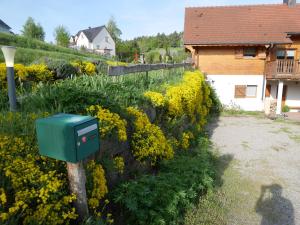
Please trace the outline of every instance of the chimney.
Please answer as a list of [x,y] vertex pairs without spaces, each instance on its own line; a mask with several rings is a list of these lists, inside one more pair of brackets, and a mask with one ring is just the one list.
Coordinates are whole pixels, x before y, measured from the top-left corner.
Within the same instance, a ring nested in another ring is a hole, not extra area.
[[288,5],[290,7],[296,6],[296,0],[283,0],[283,3]]
[[91,29],[91,27],[88,27],[88,29]]

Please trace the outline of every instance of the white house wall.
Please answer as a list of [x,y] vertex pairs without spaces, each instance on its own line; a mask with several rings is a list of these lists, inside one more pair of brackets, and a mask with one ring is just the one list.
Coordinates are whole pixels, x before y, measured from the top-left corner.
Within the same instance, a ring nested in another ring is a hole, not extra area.
[[[216,91],[222,104],[226,105],[230,107],[238,107],[243,110],[252,111],[262,111],[264,107],[262,98],[262,94],[264,87],[264,75],[207,75],[208,79],[212,82],[212,84]],[[257,85],[257,90],[256,97],[235,98],[235,85]]]
[[286,102],[286,106],[287,105],[291,107],[300,107],[300,83],[296,84],[296,82],[291,82],[288,84]]
[[76,43],[76,44],[78,47],[82,47],[82,46],[88,49],[91,49],[91,44],[88,39],[84,34],[85,33],[81,32],[78,37]]
[[[300,107],[300,84],[299,82],[291,81],[284,81],[284,85],[287,85],[287,91],[285,104],[290,107]],[[268,85],[269,83],[271,86],[271,96],[270,94],[271,99],[277,99],[277,91],[278,81],[268,81]]]
[[[97,49],[97,45],[99,45],[99,49],[103,50],[104,49],[112,49],[111,54],[113,56],[115,56],[115,43],[114,41],[106,29],[102,29],[100,33],[95,37],[92,43],[92,49],[96,50]],[[108,37],[108,41],[106,43],[106,38],[104,37]]]

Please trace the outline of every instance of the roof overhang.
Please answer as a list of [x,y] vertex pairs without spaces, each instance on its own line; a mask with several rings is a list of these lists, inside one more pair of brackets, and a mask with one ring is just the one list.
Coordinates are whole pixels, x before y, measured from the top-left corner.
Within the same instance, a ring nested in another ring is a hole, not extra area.
[[248,42],[230,43],[221,43],[223,42],[215,43],[191,43],[187,42],[183,44],[185,45],[200,46],[257,46],[262,45],[260,46],[271,45],[289,44],[290,44],[294,43],[291,41],[287,41],[285,42],[250,42],[252,43]]

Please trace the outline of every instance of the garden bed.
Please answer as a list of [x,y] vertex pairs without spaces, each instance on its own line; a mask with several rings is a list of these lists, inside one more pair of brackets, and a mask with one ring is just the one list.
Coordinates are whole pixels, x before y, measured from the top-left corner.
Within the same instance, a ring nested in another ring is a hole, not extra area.
[[[92,115],[100,120],[101,146],[100,152],[85,162],[87,177],[87,186],[88,202],[91,216],[86,223],[113,223],[113,218],[123,218],[123,215],[130,215],[125,223],[145,224],[149,218],[152,224],[177,224],[188,205],[192,204],[197,195],[203,193],[212,186],[213,178],[209,153],[203,148],[196,148],[199,139],[203,146],[206,139],[200,138],[211,109],[217,109],[217,100],[212,90],[200,72],[186,72],[182,74],[182,70],[174,69],[170,73],[150,72],[148,76],[135,74],[117,78],[104,76],[82,76],[50,83],[41,83],[29,91],[22,92],[25,96],[19,99],[19,113],[1,112],[0,117],[1,126],[0,131],[0,220],[8,224],[29,224],[35,221],[45,224],[58,224],[75,223],[77,215],[73,205],[74,197],[68,193],[67,173],[65,163],[55,160],[39,156],[35,136],[34,123],[36,119],[60,112]],[[148,201],[142,200],[145,193],[154,197]],[[136,196],[135,202],[130,202],[130,196]],[[170,183],[167,178],[171,176],[175,179]],[[131,203],[135,204],[140,210],[136,210]],[[170,186],[177,186],[165,191]],[[161,207],[157,201],[162,201]]]

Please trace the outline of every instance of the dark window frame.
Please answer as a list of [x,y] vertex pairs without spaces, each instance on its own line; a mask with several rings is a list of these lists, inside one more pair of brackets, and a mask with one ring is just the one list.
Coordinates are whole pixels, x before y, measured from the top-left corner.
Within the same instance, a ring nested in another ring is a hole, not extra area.
[[[247,47],[243,49],[243,57],[246,58],[253,58],[257,57],[257,53],[258,51],[256,47]],[[250,52],[246,52],[250,50],[251,50]]]

